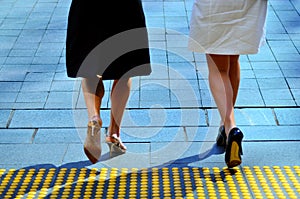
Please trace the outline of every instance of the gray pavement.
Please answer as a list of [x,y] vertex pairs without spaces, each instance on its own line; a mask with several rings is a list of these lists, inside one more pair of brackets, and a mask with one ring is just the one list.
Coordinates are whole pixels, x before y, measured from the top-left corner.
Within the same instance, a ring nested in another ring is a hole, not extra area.
[[[128,152],[124,155],[109,159],[108,148],[103,141],[105,129],[108,125],[110,104],[109,93],[112,81],[105,81],[106,93],[104,97],[101,112],[104,123],[102,141],[103,154],[98,164],[91,165],[83,153],[82,143],[84,139],[87,120],[85,106],[80,87],[80,80],[67,78],[65,70],[65,42],[67,19],[70,0],[0,0],[0,168],[36,168],[65,166],[75,167],[149,168],[166,166],[191,167],[224,167],[224,151],[214,145],[219,121],[219,117],[207,83],[207,68],[204,55],[193,53],[187,50],[187,40],[190,16],[193,0],[144,0],[143,4],[149,31],[153,72],[150,76],[134,78],[132,90],[122,125],[123,129],[121,137],[128,147]],[[245,136],[243,145],[244,153],[242,166],[288,166],[299,165],[300,153],[300,2],[296,0],[268,0],[267,43],[257,55],[241,55],[241,87],[236,106],[236,119]]]

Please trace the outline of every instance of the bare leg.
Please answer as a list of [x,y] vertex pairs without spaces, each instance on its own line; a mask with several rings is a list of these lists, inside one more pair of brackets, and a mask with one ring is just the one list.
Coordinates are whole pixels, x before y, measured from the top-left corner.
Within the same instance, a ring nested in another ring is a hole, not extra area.
[[216,55],[208,54],[207,59],[209,71],[209,82],[211,91],[218,108],[221,117],[222,123],[223,121],[225,127],[225,131],[227,135],[232,128],[236,126],[234,115],[234,105],[233,101],[234,97],[234,92],[229,73],[231,67],[230,62],[231,56],[227,55]]
[[88,79],[84,78],[82,81],[82,88],[86,105],[88,113],[88,116],[89,120],[93,120],[91,119],[96,116],[97,117],[100,119],[100,110],[102,99],[104,95],[104,88],[103,81],[100,79],[96,77],[94,78]]
[[[110,124],[108,129],[110,136],[114,135],[118,138],[120,137],[120,128],[123,116],[127,102],[129,97],[131,85],[131,78],[127,79],[114,80],[111,93],[111,117]],[[107,137],[107,141],[112,141],[111,137]],[[121,143],[120,143],[125,150],[127,148]],[[121,142],[120,139],[119,142]]]
[[87,133],[84,144],[84,151],[86,155],[92,163],[96,163],[99,159],[101,155],[101,143],[100,136],[102,124],[102,121],[100,117],[100,111],[101,103],[104,93],[104,88],[102,80],[98,78],[91,78],[87,79],[83,79],[82,82],[82,88],[87,108],[88,114],[88,118]]
[[232,87],[233,93],[233,98],[232,102],[234,107],[237,97],[239,88],[240,80],[240,68],[239,59],[239,55],[231,55],[230,58],[230,63],[229,76]]
[[[227,138],[225,146],[225,161],[228,167],[231,168],[240,165],[242,162],[241,156],[242,154],[242,145],[243,133],[236,126],[234,115],[234,105],[237,97],[239,85],[240,77],[240,71],[238,59],[240,57],[237,55],[216,55],[208,54],[207,58],[209,70],[209,81],[211,90],[216,103],[223,122],[224,123],[226,136]],[[218,144],[218,137],[217,142]]]

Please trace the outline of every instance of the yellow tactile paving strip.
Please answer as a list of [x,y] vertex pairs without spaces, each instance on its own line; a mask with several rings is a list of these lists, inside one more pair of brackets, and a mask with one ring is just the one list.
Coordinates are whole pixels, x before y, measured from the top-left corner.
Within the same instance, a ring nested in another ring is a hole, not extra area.
[[280,199],[300,198],[300,166],[267,166],[261,167],[257,166],[251,167],[243,166],[245,167],[237,167],[231,170],[224,168],[195,168],[189,167],[179,168],[175,167],[165,168],[144,168],[146,169],[126,168],[121,169],[113,168],[95,168],[91,169],[83,168],[64,168],[32,169],[26,168],[17,170],[11,169],[10,170],[0,169],[0,198],[47,198],[51,199],[58,198],[128,198],[162,198],[166,199],[173,198],[218,198],[225,199],[238,198],[257,199],[261,198]]

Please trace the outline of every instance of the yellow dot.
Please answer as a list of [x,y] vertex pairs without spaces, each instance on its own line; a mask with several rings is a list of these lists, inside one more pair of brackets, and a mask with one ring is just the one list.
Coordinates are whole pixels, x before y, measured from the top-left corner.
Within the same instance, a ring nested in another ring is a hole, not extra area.
[[148,198],[148,193],[141,193],[140,196],[142,198]]
[[284,184],[283,187],[286,189],[290,189],[290,186],[288,184]]

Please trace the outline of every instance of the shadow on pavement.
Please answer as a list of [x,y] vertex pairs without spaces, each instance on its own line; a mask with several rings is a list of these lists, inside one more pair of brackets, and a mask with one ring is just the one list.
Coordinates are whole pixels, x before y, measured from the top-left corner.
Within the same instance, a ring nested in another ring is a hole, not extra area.
[[58,167],[51,164],[45,164],[35,165],[16,170],[10,170],[0,177],[0,198],[25,198],[27,197],[40,198],[116,198],[120,197],[125,198],[135,198],[164,197],[173,197],[177,196],[184,197],[191,195],[196,194],[199,183],[208,179],[213,182],[221,181],[225,182],[225,175],[224,170],[216,170],[212,173],[208,168],[204,168],[190,167],[189,164],[195,162],[203,160],[213,155],[224,153],[224,149],[213,145],[213,147],[204,153],[167,162],[155,167],[140,169],[126,168],[122,169],[112,168],[85,168],[93,165],[89,161],[71,162]]

